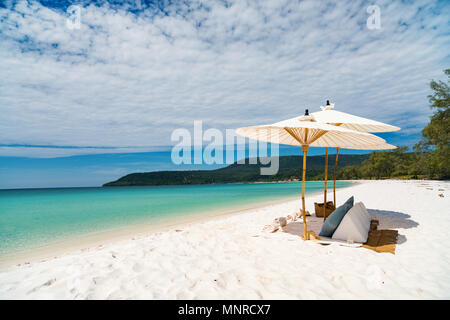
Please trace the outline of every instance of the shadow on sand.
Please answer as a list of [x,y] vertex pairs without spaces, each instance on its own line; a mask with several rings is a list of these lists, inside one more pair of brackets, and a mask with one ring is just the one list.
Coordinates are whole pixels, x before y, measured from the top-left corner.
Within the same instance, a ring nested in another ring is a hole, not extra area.
[[[412,220],[410,215],[404,213],[392,211],[384,210],[368,209],[368,211],[371,215],[373,219],[377,219],[380,223],[378,229],[408,229],[417,227],[419,225],[416,221]],[[283,228],[283,232],[285,232],[297,236],[303,236],[303,224],[298,221],[292,221],[287,224],[287,226]],[[323,222],[323,218],[312,217],[308,217],[308,231],[314,231],[318,236]],[[403,235],[399,232],[397,240],[397,244],[401,244],[407,241],[407,237]]]
[[[412,220],[410,215],[404,213],[393,211],[384,210],[368,209],[368,211],[372,216],[373,218],[378,220],[380,224],[379,225],[379,229],[409,229],[417,227],[420,224],[413,220]],[[399,232],[397,240],[397,244],[401,244],[407,241],[407,237],[403,235]]]
[[[291,234],[297,236],[302,237],[304,233],[303,223],[299,221],[291,221],[283,228],[283,232]],[[323,222],[323,218],[320,218],[313,216],[309,217],[307,217],[307,223],[308,231],[313,231],[317,234],[319,234]]]

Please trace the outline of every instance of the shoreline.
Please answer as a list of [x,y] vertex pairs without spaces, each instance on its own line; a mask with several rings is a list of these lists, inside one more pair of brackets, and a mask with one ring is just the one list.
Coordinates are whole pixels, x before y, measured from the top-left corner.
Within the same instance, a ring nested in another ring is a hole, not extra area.
[[[17,265],[28,264],[41,261],[45,261],[73,253],[88,251],[93,248],[100,247],[118,242],[137,239],[157,233],[166,232],[175,229],[185,228],[193,224],[202,223],[213,220],[226,218],[232,216],[242,214],[263,208],[280,204],[289,203],[300,199],[301,196],[300,191],[298,196],[287,197],[282,199],[272,200],[246,205],[242,208],[224,208],[215,210],[211,213],[200,213],[171,219],[164,221],[136,224],[93,232],[81,235],[77,235],[51,242],[38,246],[18,250],[17,252],[8,253],[0,255],[0,270],[12,266]],[[361,183],[361,180],[339,180],[353,183],[351,185],[344,187],[337,188],[336,191],[353,187]],[[323,192],[318,190],[307,194],[307,198],[315,196]]]
[[[8,253],[0,256],[0,269],[14,265],[27,264],[40,261],[45,261],[59,257],[68,254],[89,250],[93,248],[128,240],[133,240],[137,238],[141,238],[152,234],[169,231],[175,229],[186,227],[192,224],[205,222],[234,215],[243,214],[250,211],[272,205],[294,201],[295,198],[289,199],[276,200],[243,209],[238,209],[223,213],[219,210],[209,215],[201,214],[197,214],[190,217],[179,218],[174,218],[174,221],[161,222],[126,226],[88,233],[83,235],[77,235],[64,239],[39,246],[22,250],[16,253]],[[228,209],[221,209],[226,211]]]
[[[77,189],[100,188],[131,187],[165,187],[188,186],[225,185],[256,184],[264,184],[281,183],[302,182],[300,179],[294,179],[296,180],[288,181],[281,180],[277,181],[258,181],[240,182],[218,183],[213,183],[191,184],[176,184],[154,185],[135,185],[113,186],[106,186],[102,185],[98,186],[86,186],[64,187],[42,187],[20,188],[10,188],[0,189],[0,191],[9,191],[32,190],[40,190],[63,189]],[[338,181],[346,181],[351,182],[362,181],[366,181],[366,179],[354,180],[335,180]],[[324,182],[324,180],[308,180],[304,182]],[[378,179],[381,180],[397,180],[394,178],[389,179]],[[332,179],[328,179],[328,182],[332,181]],[[434,181],[441,181],[439,180],[431,180]]]

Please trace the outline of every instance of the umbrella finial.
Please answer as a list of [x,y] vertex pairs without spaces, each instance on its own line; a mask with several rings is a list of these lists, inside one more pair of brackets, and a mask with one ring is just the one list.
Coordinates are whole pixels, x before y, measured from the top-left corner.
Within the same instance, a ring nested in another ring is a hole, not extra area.
[[328,100],[326,100],[326,105],[324,106],[320,106],[320,108],[322,111],[329,110],[333,109],[334,107],[334,103],[330,103],[330,101]]
[[307,109],[305,109],[305,116],[309,116],[309,110]]

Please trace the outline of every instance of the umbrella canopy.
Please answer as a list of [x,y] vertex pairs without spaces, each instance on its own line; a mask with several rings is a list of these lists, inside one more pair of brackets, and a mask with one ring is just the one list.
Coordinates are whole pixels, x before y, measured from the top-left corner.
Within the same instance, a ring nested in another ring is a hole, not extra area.
[[316,121],[334,125],[338,125],[345,128],[357,131],[364,132],[388,132],[397,131],[401,128],[387,124],[373,120],[334,110],[334,104],[330,104],[328,100],[326,106],[321,106],[322,111],[314,112],[310,114],[315,118]]
[[[357,148],[354,149],[362,150],[389,150],[396,149],[397,147],[397,146],[386,143],[378,145],[361,146]],[[352,149],[354,148],[346,148],[348,149]]]
[[304,230],[304,239],[308,241],[309,237],[307,230],[306,218],[305,201],[304,195],[305,187],[306,157],[309,146],[318,147],[337,147],[358,148],[358,146],[372,146],[385,144],[385,140],[374,135],[362,132],[359,132],[337,126],[316,121],[315,117],[310,116],[307,109],[305,115],[278,122],[273,124],[247,127],[240,128],[236,130],[237,133],[248,138],[267,142],[302,146],[303,156],[302,185],[302,211]]
[[248,138],[268,142],[300,146],[307,145],[313,147],[337,147],[350,148],[367,147],[373,145],[380,145],[385,144],[385,140],[381,138],[371,134],[359,132],[338,126],[332,125],[317,121],[314,116],[306,114],[305,116],[297,117],[282,121],[272,124],[240,128],[236,130],[237,133]]

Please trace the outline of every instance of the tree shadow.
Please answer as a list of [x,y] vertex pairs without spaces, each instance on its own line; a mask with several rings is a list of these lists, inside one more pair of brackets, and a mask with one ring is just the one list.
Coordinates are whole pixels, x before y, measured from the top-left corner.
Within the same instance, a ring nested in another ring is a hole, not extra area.
[[[372,218],[378,220],[379,224],[378,229],[408,229],[415,228],[420,224],[413,220],[412,220],[410,215],[404,213],[393,211],[372,209],[368,209],[368,212],[371,214]],[[397,240],[397,244],[401,244],[407,241],[406,236],[399,233]]]
[[[289,221],[285,227],[281,228],[282,232],[291,234],[297,236],[302,237],[304,233],[303,223],[300,221]],[[307,217],[307,227],[308,231],[313,231],[317,234],[319,234],[323,222],[323,218],[319,218],[311,216],[312,217]]]
[[379,220],[380,224],[387,228],[404,229],[408,229],[417,227],[420,224],[413,220],[412,220],[410,215],[403,213],[394,211],[382,210],[372,209],[368,209],[368,211],[372,216],[375,219]]

